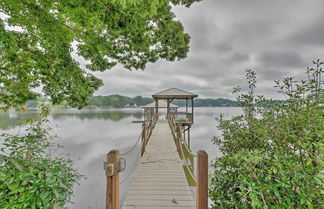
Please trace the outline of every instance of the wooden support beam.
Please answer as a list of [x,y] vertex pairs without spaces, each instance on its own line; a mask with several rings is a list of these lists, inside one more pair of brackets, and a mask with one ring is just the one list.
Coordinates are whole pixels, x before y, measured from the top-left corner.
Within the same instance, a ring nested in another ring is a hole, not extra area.
[[144,121],[148,120],[147,119],[147,108],[144,108]]
[[204,151],[201,150],[197,152],[198,157],[197,162],[198,160],[197,167],[197,187],[196,196],[197,194],[196,201],[196,208],[199,209],[208,209],[208,154]]
[[192,108],[192,114],[191,119],[193,124],[194,118],[194,102],[193,98],[191,98]]
[[171,100],[167,99],[167,119],[169,119],[169,111],[170,105],[170,101]]
[[158,117],[158,100],[159,99],[155,98],[155,112],[157,119]]
[[188,142],[187,140],[188,144],[187,142],[189,148],[191,148],[190,145],[190,127],[189,125],[188,132]]
[[188,112],[188,98],[186,98],[186,112]]
[[[109,165],[113,165],[110,167],[110,171],[107,167],[105,167],[106,173],[106,179],[107,183],[106,188],[106,209],[120,209],[120,205],[119,192],[120,194],[119,187],[119,151],[117,150],[111,150],[107,155],[107,161],[105,166]],[[112,175],[109,174],[113,173],[112,174]]]

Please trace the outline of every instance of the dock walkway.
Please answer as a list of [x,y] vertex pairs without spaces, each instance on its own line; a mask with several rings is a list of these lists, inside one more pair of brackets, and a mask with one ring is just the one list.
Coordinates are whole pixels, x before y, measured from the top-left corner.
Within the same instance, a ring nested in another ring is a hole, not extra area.
[[139,167],[137,170],[133,181],[129,187],[125,201],[121,209],[195,209],[195,202],[190,191],[176,147],[167,120],[159,120],[156,124],[148,144],[146,151],[142,157]]

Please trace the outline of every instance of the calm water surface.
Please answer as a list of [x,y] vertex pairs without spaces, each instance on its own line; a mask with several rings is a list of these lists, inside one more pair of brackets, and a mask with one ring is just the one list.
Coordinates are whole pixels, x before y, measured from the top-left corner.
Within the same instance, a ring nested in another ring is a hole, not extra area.
[[[105,177],[103,167],[103,162],[105,159],[106,153],[113,149],[124,151],[132,147],[138,139],[141,129],[141,124],[135,123],[131,121],[143,119],[143,111],[140,109],[99,109],[94,110],[54,110],[49,118],[53,129],[52,133],[60,137],[55,141],[65,147],[61,151],[68,154],[75,161],[75,165],[81,174],[85,175],[87,178],[81,181],[80,186],[76,186],[74,195],[71,199],[75,203],[67,206],[71,209],[100,209],[104,208],[105,198]],[[211,141],[212,137],[220,134],[216,127],[217,125],[215,118],[221,114],[227,118],[241,113],[240,108],[216,107],[209,108],[195,108],[195,123],[191,129],[191,146],[193,153],[201,149],[207,151],[209,155],[209,160],[221,155],[216,147]],[[17,124],[23,119],[36,118],[38,114],[36,110],[31,110],[21,113],[12,111],[8,112],[0,112],[0,125],[1,133],[23,134],[24,126],[20,127]],[[133,169],[136,164],[136,160],[139,147],[138,145],[135,150],[125,157],[127,162],[127,170],[121,175],[121,179],[127,176]],[[121,186],[121,194],[124,195],[131,178],[128,178]]]

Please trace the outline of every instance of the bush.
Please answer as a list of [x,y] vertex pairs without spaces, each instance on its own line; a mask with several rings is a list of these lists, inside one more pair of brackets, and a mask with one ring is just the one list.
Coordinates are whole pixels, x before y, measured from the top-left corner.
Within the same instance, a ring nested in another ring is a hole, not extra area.
[[242,93],[239,87],[234,89],[238,103],[242,106],[243,114],[226,121],[222,116],[218,118],[219,124],[218,128],[222,131],[222,137],[214,137],[214,143],[219,145],[223,155],[212,163],[213,170],[209,194],[212,201],[212,208],[323,208],[323,156],[323,96],[323,89],[321,89],[321,75],[323,62],[317,60],[312,68],[307,69],[308,80],[297,82],[292,78],[286,78],[281,81],[276,81],[276,86],[286,98],[285,102],[280,103],[267,99],[262,96],[255,96],[256,73],[247,69],[247,77],[249,85],[249,90],[247,94]]
[[2,135],[5,139],[0,154],[0,204],[1,208],[9,209],[36,208],[48,209],[61,208],[69,201],[72,194],[73,185],[79,181],[81,176],[76,170],[72,168],[72,161],[63,157],[55,156],[53,154],[58,148],[50,140],[54,138],[48,133],[49,129],[45,125],[47,121],[43,119],[39,121],[32,123],[28,129],[26,135],[22,136]]

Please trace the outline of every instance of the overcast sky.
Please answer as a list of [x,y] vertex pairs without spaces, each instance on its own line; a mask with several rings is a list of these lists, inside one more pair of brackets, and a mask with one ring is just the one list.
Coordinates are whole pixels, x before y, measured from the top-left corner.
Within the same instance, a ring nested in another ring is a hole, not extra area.
[[245,69],[251,68],[257,72],[258,81],[257,86],[259,92],[273,98],[278,98],[278,94],[274,88],[274,81],[286,76],[294,76],[299,78],[303,76],[306,66],[310,65],[312,60],[319,58],[324,59],[324,0],[319,0],[205,0],[195,4],[190,8],[177,7],[173,9],[177,18],[183,23],[185,31],[191,35],[190,50],[187,59],[177,62],[159,61],[155,63],[148,64],[145,71],[129,71],[119,66],[103,73],[96,73],[104,82],[104,86],[97,91],[96,95],[120,94],[130,96],[142,95],[148,96],[168,88],[175,87],[190,91],[199,94],[199,98],[214,97],[233,98],[231,93],[234,86],[246,87],[245,76]]

